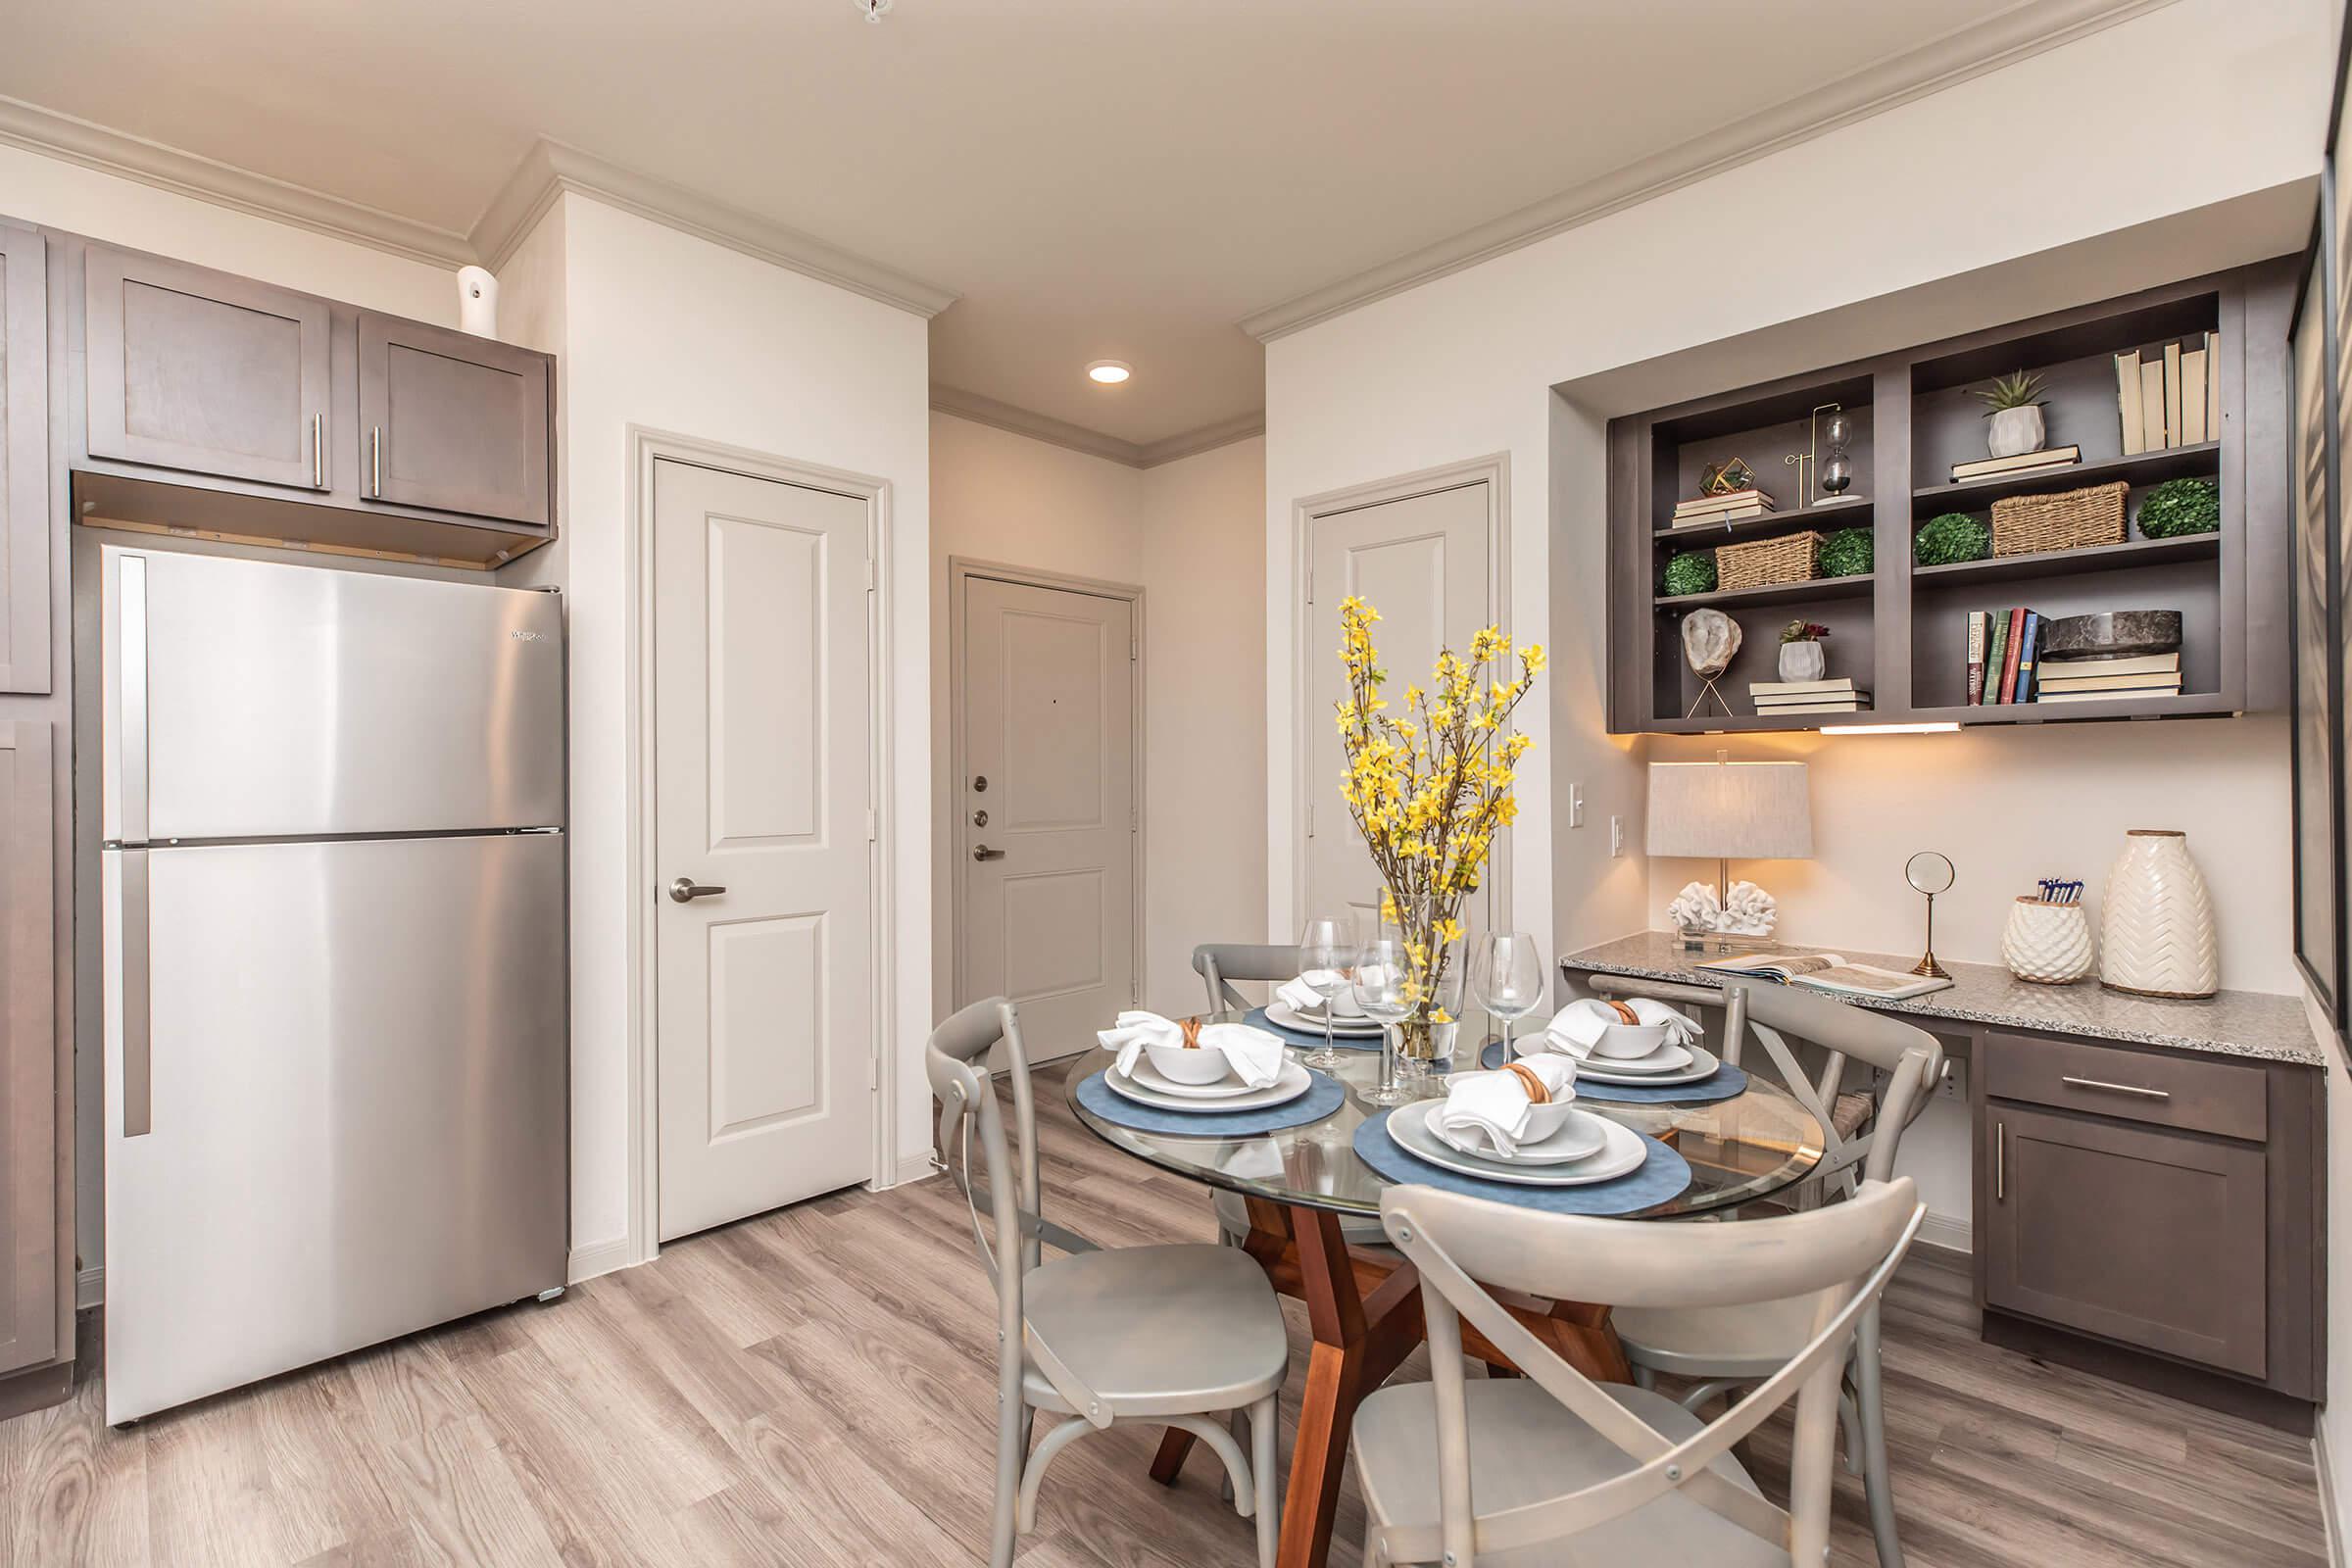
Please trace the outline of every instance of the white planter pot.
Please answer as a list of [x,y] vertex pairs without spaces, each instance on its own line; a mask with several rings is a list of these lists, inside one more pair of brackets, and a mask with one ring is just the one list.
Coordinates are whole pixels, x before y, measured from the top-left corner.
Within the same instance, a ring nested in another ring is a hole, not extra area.
[[1788,681],[1809,681],[1823,678],[1826,668],[1826,651],[1820,641],[1797,641],[1780,644],[1778,668],[1781,679]]
[[2093,945],[2087,919],[2081,905],[2050,904],[2032,897],[2020,897],[2014,904],[2003,934],[2002,949],[2004,960],[2018,979],[2042,984],[2068,984],[2085,977],[2092,965]]
[[2038,405],[1996,411],[1988,418],[1988,449],[1990,457],[2001,458],[2039,450],[2043,447],[2045,428],[2043,408]]
[[2209,894],[2180,831],[2130,830],[2123,851],[2110,871],[2103,902],[2100,973],[2103,984],[2116,990],[2167,998],[2206,998],[2219,989],[2218,941]]

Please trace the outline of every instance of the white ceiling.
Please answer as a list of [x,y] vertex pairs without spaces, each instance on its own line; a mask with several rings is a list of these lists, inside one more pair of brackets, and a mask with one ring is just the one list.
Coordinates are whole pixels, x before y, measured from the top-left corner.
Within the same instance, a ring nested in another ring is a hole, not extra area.
[[[0,0],[0,94],[464,234],[541,135],[685,186],[959,294],[931,329],[935,381],[1142,445],[1233,419],[1262,406],[1262,349],[1235,323],[1252,313],[1419,250],[2001,16],[2006,35],[2117,8],[2080,0],[905,0],[877,26],[845,0]],[[1126,388],[1092,386],[1082,367],[1103,357],[1137,367]],[[1825,210],[1872,193],[1824,191]]]

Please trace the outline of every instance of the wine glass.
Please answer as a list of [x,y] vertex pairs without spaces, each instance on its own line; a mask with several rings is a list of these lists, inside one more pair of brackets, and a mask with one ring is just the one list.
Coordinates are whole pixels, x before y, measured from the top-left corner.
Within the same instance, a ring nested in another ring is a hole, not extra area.
[[1414,983],[1405,943],[1396,936],[1377,936],[1358,950],[1350,982],[1353,996],[1361,1011],[1384,1026],[1380,1082],[1360,1093],[1366,1102],[1387,1106],[1416,1099],[1418,1089],[1399,1071],[1399,1023],[1412,1012]]
[[1335,1048],[1333,1015],[1336,999],[1349,988],[1348,969],[1354,955],[1350,923],[1326,917],[1307,920],[1298,943],[1298,959],[1303,971],[1301,977],[1321,999],[1326,1044],[1302,1058],[1309,1067],[1330,1068],[1343,1065],[1347,1057]]
[[1503,1064],[1511,1062],[1511,1026],[1537,1008],[1544,997],[1545,967],[1533,937],[1523,932],[1491,933],[1482,941],[1470,966],[1471,997],[1500,1025]]

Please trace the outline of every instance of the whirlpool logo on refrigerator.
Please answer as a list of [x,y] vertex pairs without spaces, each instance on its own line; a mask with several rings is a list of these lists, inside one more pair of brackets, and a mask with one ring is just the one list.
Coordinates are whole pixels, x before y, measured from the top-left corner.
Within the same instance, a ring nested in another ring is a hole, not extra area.
[[524,642],[542,642],[550,640],[547,634],[538,630],[511,629],[510,636],[514,640]]

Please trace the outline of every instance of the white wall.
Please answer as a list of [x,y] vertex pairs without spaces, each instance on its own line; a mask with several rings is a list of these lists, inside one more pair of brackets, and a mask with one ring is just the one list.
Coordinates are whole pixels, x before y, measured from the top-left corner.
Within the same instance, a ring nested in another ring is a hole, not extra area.
[[[1609,862],[1609,816],[1641,822],[1642,746],[1601,735],[1603,476],[1596,426],[1547,392],[1552,385],[2312,175],[2328,103],[2329,0],[2247,7],[2223,0],[2186,0],[1274,342],[1268,348],[1267,646],[1269,911],[1276,930],[1293,921],[1293,502],[1298,497],[1500,450],[1511,463],[1512,629],[1554,647],[1550,704],[1528,724],[1539,745],[1521,771],[1529,808],[1513,848],[1514,923],[1567,950],[1648,924],[1656,911],[1633,837],[1625,865]],[[2069,741],[2052,733],[1960,744],[1944,784],[1990,802],[2003,785],[1994,760],[2043,746],[2038,803],[2051,843],[2112,844],[2107,757],[2249,745],[2253,771],[2284,771],[2282,729],[2259,722],[2234,731],[2168,724],[2160,741],[2128,740],[2112,725]],[[2230,870],[2234,901],[2252,909],[2237,973],[2250,983],[2282,984],[2273,944],[2286,882],[2281,834]],[[1816,782],[1816,815],[1858,821],[1900,811],[1885,791],[1884,763],[1859,753]],[[2115,113],[2117,84],[2170,81],[2190,62],[2207,89],[2175,109],[2165,158],[2150,159],[2140,118]],[[2195,826],[2244,812],[2243,769],[2183,766],[2167,774],[2179,819]],[[1996,182],[1984,179],[1985,125],[2026,123],[2043,156],[2011,162]],[[1967,222],[1935,201],[1878,202],[1884,190],[1970,192]],[[1572,781],[1586,786],[1587,826],[1575,830],[1546,808]],[[1835,224],[1820,220],[1825,189],[1857,196]],[[1860,858],[1827,872],[1860,889],[1878,873]],[[1738,254],[1726,255],[1721,214],[1740,213]],[[1570,464],[1554,472],[1551,440],[1555,421]]]
[[927,1151],[930,1108],[919,1054],[930,1019],[930,851],[927,589],[929,504],[927,331],[924,319],[570,193],[542,221],[562,224],[566,558],[564,563],[570,630],[573,1041],[573,1236],[575,1272],[628,1262],[630,909],[639,890],[626,840],[629,741],[628,434],[634,424],[884,478],[891,486],[890,592],[896,612],[886,662],[895,687],[894,774],[887,786],[895,818],[897,1140],[904,1169]]
[[[1264,899],[1260,516],[1264,493],[1262,441],[1253,439],[1143,470],[942,414],[932,415],[932,647],[935,842],[952,844],[957,789],[950,773],[950,561],[960,558],[1141,587],[1144,591],[1144,863],[1143,1002],[1157,1010],[1198,1011],[1201,996],[1189,956],[1199,941],[1263,939]],[[933,868],[935,1006],[942,1014],[954,1006],[952,868],[943,855]]]

